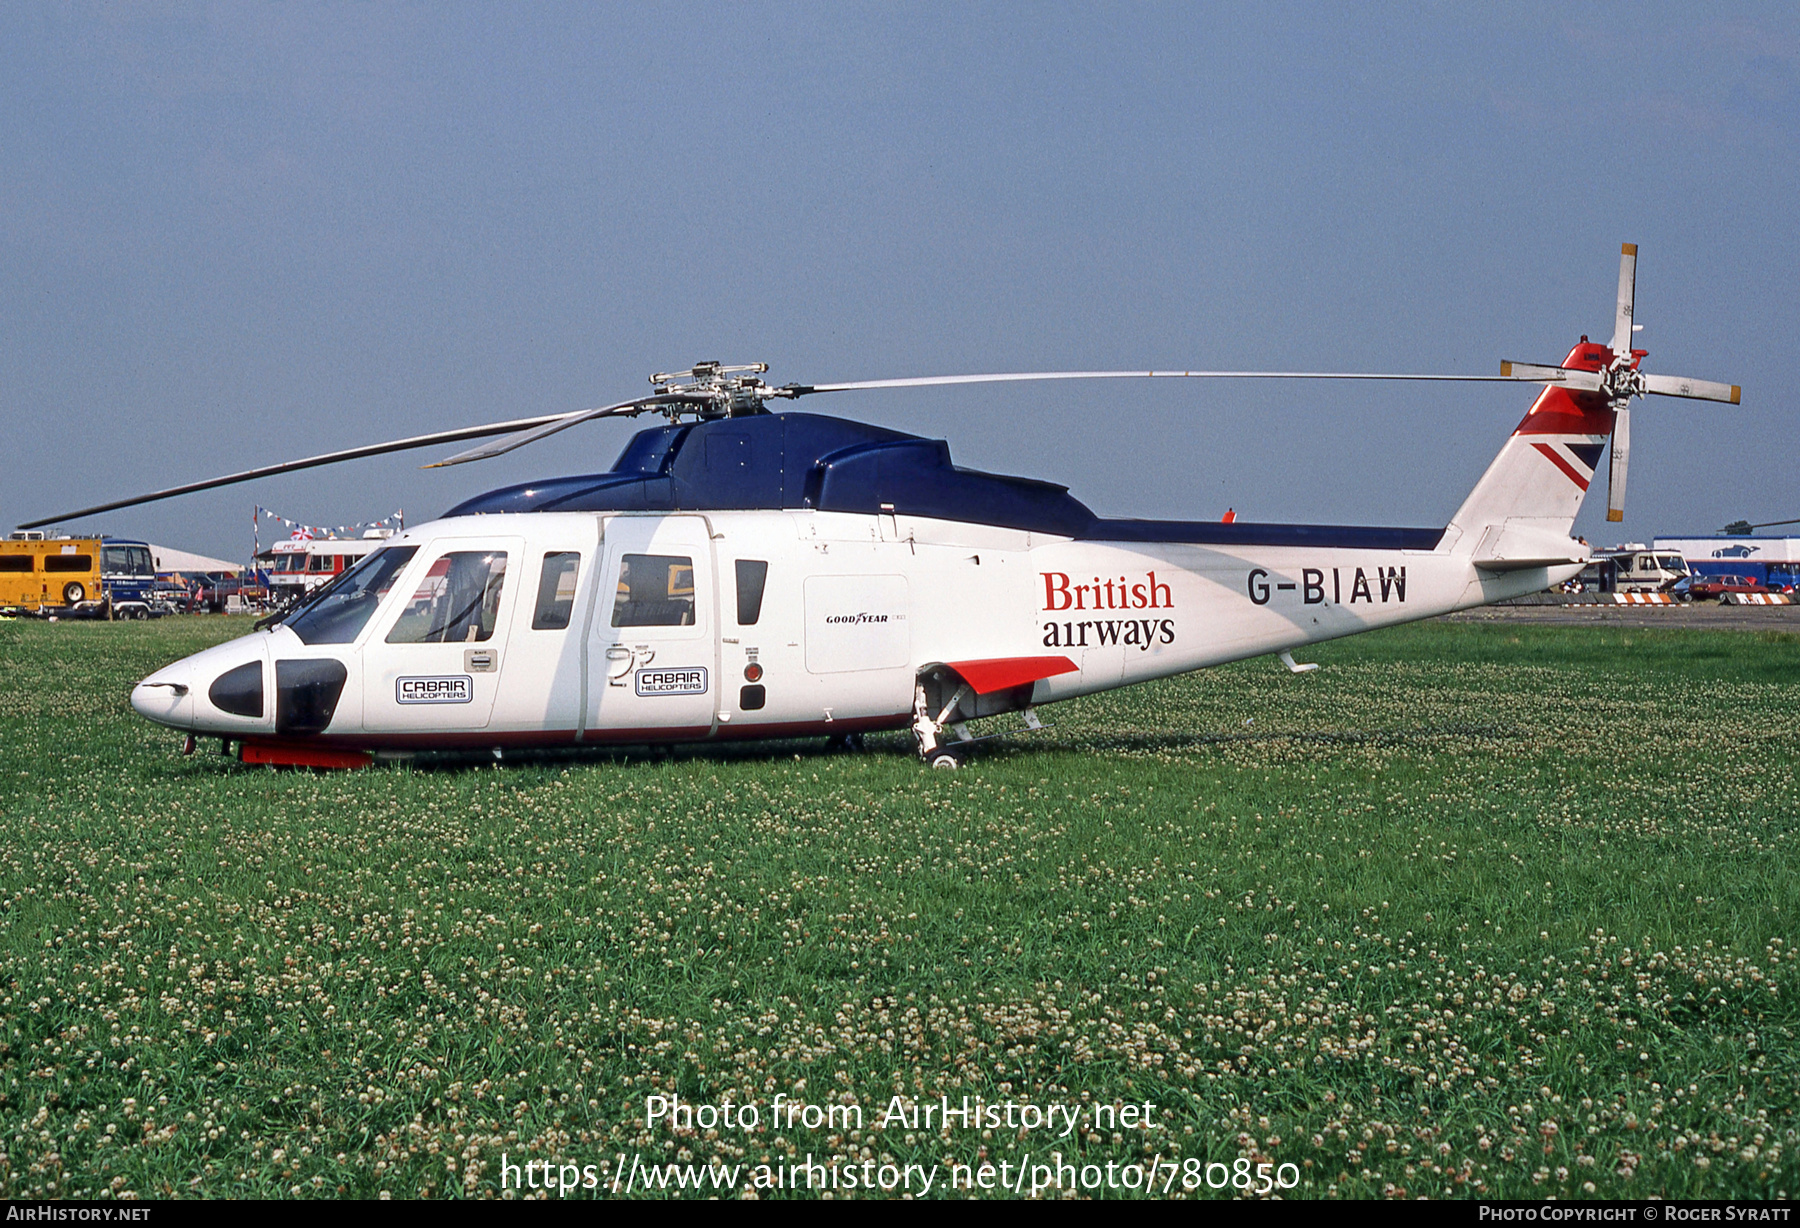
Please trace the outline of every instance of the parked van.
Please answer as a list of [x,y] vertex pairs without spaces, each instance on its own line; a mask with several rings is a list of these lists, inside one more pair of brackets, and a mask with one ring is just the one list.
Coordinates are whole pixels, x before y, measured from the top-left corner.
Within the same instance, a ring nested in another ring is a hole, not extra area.
[[8,540],[0,543],[0,608],[40,611],[45,608],[70,607],[95,599],[102,595],[101,542],[97,539],[45,539],[40,536],[35,540]]
[[127,618],[151,617],[151,597],[155,579],[147,543],[109,538],[51,538],[39,533],[17,533],[0,543],[0,608],[37,612],[64,609],[89,616],[104,613]]
[[1687,561],[1675,553],[1637,546],[1622,546],[1596,552],[1573,583],[1580,587],[1565,587],[1570,592],[1668,592],[1688,571]]
[[1606,585],[1603,570],[1601,591],[1654,593],[1667,591],[1690,572],[1680,553],[1668,551],[1656,551],[1640,545],[1629,545],[1615,549],[1599,552],[1594,556],[1597,563],[1604,561],[1610,564],[1611,584]]

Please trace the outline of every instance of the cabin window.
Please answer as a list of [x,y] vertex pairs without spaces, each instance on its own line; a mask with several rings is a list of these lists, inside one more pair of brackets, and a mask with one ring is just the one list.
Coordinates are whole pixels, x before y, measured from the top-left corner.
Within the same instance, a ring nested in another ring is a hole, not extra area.
[[316,591],[282,621],[306,644],[340,644],[354,641],[391,587],[399,573],[415,554],[418,548],[408,546],[378,550]]
[[44,555],[44,571],[49,572],[74,572],[83,573],[91,571],[93,567],[92,556],[82,554],[64,555]]
[[611,623],[612,627],[669,626],[686,626],[695,624],[695,593],[693,564],[690,557],[625,554],[621,562]]
[[507,563],[507,553],[494,551],[452,552],[437,560],[426,574],[386,639],[388,643],[459,643],[484,642],[494,634]]
[[107,546],[102,549],[102,569],[105,574],[150,575],[154,573],[154,565],[148,547]]
[[32,555],[0,555],[0,572],[13,573],[26,573],[34,571]]
[[535,610],[532,625],[533,629],[565,629],[569,626],[575,599],[580,560],[580,554],[576,552],[555,552],[544,555]]
[[735,563],[737,598],[737,623],[741,626],[754,626],[758,622],[766,584],[768,565],[767,561],[739,559]]

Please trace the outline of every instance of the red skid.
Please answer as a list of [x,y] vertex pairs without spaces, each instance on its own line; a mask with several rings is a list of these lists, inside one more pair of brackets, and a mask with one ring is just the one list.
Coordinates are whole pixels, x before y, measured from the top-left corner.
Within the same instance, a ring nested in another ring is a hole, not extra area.
[[357,769],[371,766],[374,757],[366,751],[335,748],[306,743],[268,739],[245,739],[241,745],[240,761],[245,763],[335,769]]

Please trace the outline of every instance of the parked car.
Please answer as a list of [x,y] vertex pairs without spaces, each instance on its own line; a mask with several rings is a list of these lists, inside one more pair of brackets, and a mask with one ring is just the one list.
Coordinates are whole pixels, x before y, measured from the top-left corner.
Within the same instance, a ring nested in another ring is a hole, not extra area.
[[189,613],[193,606],[193,597],[188,587],[182,584],[165,580],[158,580],[153,587],[150,603],[152,610],[160,614]]
[[235,576],[221,576],[201,574],[192,578],[195,612],[224,613],[228,607],[231,596],[237,596],[247,605],[254,607],[266,600],[266,589],[250,580]]
[[1728,593],[1768,594],[1774,591],[1767,585],[1746,576],[1736,575],[1689,576],[1685,592],[1680,593],[1681,600],[1694,600],[1721,599]]

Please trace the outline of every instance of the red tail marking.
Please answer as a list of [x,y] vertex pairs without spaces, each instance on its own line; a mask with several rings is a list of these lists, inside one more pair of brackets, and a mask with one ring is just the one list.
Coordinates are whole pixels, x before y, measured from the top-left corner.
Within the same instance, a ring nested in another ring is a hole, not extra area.
[[[1543,434],[1609,436],[1613,425],[1611,406],[1603,394],[1550,387],[1543,390],[1515,431],[1516,435],[1539,435]],[[1602,346],[1585,342],[1574,347],[1562,365],[1575,370],[1600,371],[1612,360],[1611,351]]]

